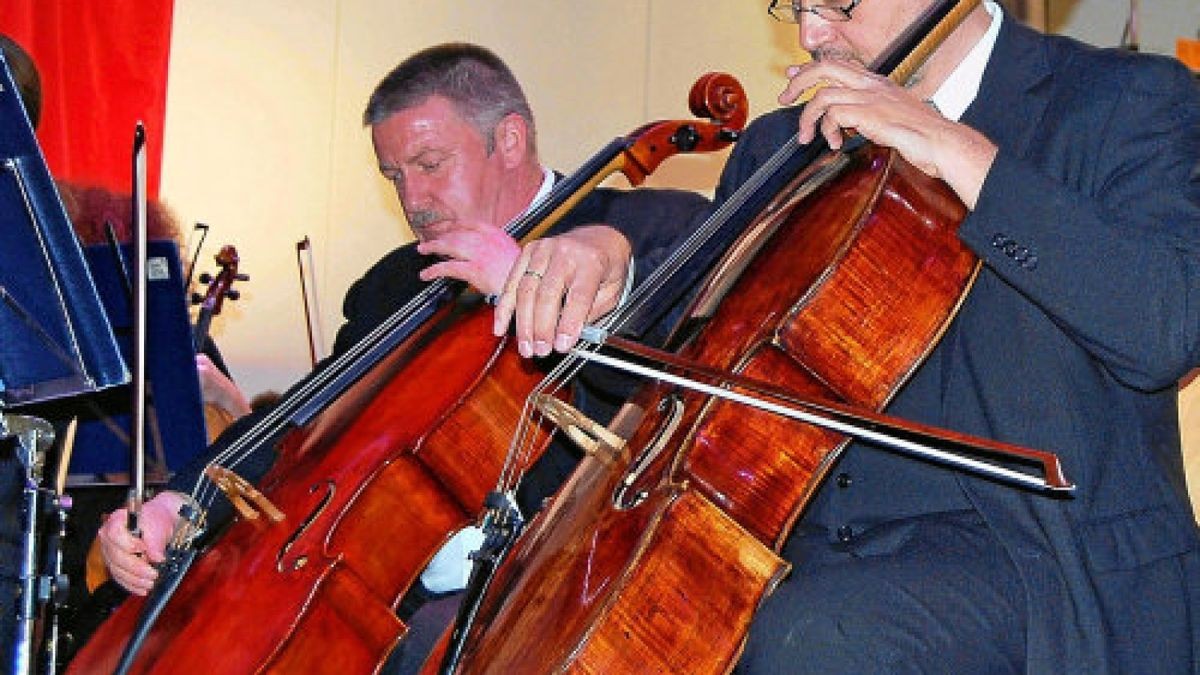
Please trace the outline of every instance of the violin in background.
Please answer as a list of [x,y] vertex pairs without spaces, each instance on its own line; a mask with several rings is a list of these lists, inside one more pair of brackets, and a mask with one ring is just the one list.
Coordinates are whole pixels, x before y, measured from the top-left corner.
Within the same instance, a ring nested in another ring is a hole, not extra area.
[[199,281],[208,286],[204,294],[193,293],[191,297],[193,303],[199,306],[192,330],[193,349],[198,356],[197,365],[202,394],[207,435],[210,442],[235,420],[250,411],[250,407],[244,395],[229,377],[219,354],[209,335],[213,318],[221,313],[225,300],[236,301],[240,296],[240,292],[233,288],[235,281],[247,281],[249,277],[238,270],[240,260],[236,247],[225,244],[214,257],[220,270],[215,276],[207,273],[200,274]]

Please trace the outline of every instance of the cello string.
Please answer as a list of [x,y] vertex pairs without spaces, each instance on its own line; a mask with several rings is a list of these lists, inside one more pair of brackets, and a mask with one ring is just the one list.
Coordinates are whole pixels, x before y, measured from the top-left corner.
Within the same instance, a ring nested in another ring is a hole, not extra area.
[[[280,430],[288,420],[353,366],[376,345],[416,314],[424,310],[449,288],[449,283],[435,282],[343,354],[307,380],[290,396],[275,406],[265,416],[210,459],[205,466],[221,465],[232,470],[248,457],[253,450]],[[204,507],[209,506],[218,489],[202,474],[192,492],[193,497]]]
[[[783,169],[801,152],[814,145],[802,146],[794,134],[784,143],[720,206],[657,267],[636,287],[625,304],[611,313],[606,327],[596,331],[601,334],[620,332],[655,296],[717,233],[721,231],[764,185],[777,178]],[[510,446],[496,490],[503,493],[515,492],[523,480],[525,472],[519,468],[532,452],[529,439],[529,429],[532,424],[532,393],[524,406],[518,432]],[[534,391],[538,393],[552,385],[559,389],[586,365],[586,359],[577,351],[594,352],[601,348],[602,342],[582,342],[562,359]]]
[[[426,311],[456,283],[440,277],[430,283],[411,300],[377,326],[352,347],[306,380],[295,393],[275,406],[270,412],[211,459],[205,466],[225,465],[232,470],[242,462],[261,444],[280,431],[289,419],[330,386],[338,381],[342,375],[358,365],[363,357],[407,324],[413,317]],[[552,187],[551,192],[538,206],[509,223],[504,228],[509,235],[518,238],[546,218],[551,207],[572,194],[577,187],[571,180],[563,180]],[[209,507],[220,490],[203,472],[192,490],[192,497],[204,508]]]
[[572,354],[568,354],[536,385],[525,399],[517,427],[504,460],[497,482],[496,491],[505,494],[514,494],[520,484],[525,472],[521,467],[526,466],[536,446],[537,440],[536,430],[541,428],[545,416],[535,403],[544,396],[560,393],[587,362]]

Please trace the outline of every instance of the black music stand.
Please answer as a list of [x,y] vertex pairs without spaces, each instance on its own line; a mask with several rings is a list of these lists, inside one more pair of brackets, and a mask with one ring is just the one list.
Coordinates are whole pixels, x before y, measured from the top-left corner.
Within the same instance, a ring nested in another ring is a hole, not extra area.
[[[180,259],[175,241],[151,241],[147,242],[146,281],[147,309],[147,343],[145,371],[148,384],[146,448],[146,482],[160,485],[207,445],[202,399],[196,366]],[[67,485],[129,485],[131,397],[126,386],[45,406],[56,411],[50,414],[56,419],[79,418],[79,425]],[[122,353],[131,358],[133,335],[133,316],[123,261],[131,261],[134,253],[129,244],[116,249],[106,244],[86,246],[84,254]]]
[[[4,548],[0,566],[20,567],[20,600],[13,600],[6,586],[0,594],[0,611],[16,621],[15,635],[0,634],[5,672],[28,673],[34,668],[33,641],[39,606],[49,603],[59,581],[56,572],[48,571],[44,561],[58,554],[55,541],[44,542],[40,536],[40,521],[55,510],[61,517],[69,506],[41,488],[41,471],[54,434],[48,422],[11,410],[29,404],[93,393],[126,382],[129,377],[82,254],[44,160],[7,65],[0,54],[0,232],[4,232],[0,248],[0,491],[4,499],[15,500],[19,488],[24,515],[19,526],[13,517],[1,520],[0,531],[19,527],[22,532],[0,532],[4,539],[21,536],[20,551]],[[0,513],[10,516],[17,512],[16,504],[0,503]],[[16,569],[4,569],[5,576],[14,575]]]
[[0,82],[0,232],[4,232],[0,255],[0,367],[0,408],[93,392],[128,381],[129,374],[117,346],[77,240],[5,65]]

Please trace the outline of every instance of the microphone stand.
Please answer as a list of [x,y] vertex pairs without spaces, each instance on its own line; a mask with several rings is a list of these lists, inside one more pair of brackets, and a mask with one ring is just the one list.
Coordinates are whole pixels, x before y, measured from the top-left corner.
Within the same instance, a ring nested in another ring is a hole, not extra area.
[[67,535],[68,514],[72,506],[72,499],[65,491],[68,469],[73,451],[75,434],[78,420],[73,418],[66,429],[58,456],[58,468],[53,492],[47,505],[46,544],[43,558],[46,566],[41,579],[42,596],[38,599],[50,610],[44,620],[43,653],[43,670],[48,675],[56,675],[59,658],[60,613],[69,598],[70,580],[63,570],[63,544]]
[[23,469],[23,497],[22,512],[23,522],[19,596],[16,610],[17,618],[17,632],[12,654],[12,673],[25,675],[33,672],[39,602],[44,602],[50,595],[48,580],[39,575],[39,554],[42,544],[39,533],[43,506],[43,495],[40,486],[46,452],[52,445],[54,437],[53,427],[46,421],[33,416],[0,414],[0,436],[15,441],[13,448]]

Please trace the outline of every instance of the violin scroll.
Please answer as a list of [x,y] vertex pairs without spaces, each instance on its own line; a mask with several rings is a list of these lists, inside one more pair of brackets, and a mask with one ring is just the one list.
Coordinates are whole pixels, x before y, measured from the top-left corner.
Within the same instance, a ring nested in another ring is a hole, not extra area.
[[192,294],[192,303],[201,305],[193,331],[193,345],[196,351],[200,351],[206,339],[212,318],[219,314],[225,299],[236,300],[240,297],[240,293],[232,288],[234,282],[249,280],[248,275],[238,272],[239,256],[235,246],[225,244],[214,257],[221,271],[214,277],[206,273],[200,275],[199,281],[209,285],[204,296]]
[[213,316],[219,314],[224,299],[236,300],[240,297],[240,293],[232,288],[234,281],[244,281],[249,279],[248,275],[239,273],[238,268],[240,260],[236,247],[227,244],[213,257],[221,270],[215,277],[207,273],[202,273],[198,279],[201,283],[209,285],[204,296],[194,292],[191,297],[193,304],[200,304],[202,311],[206,311]]

